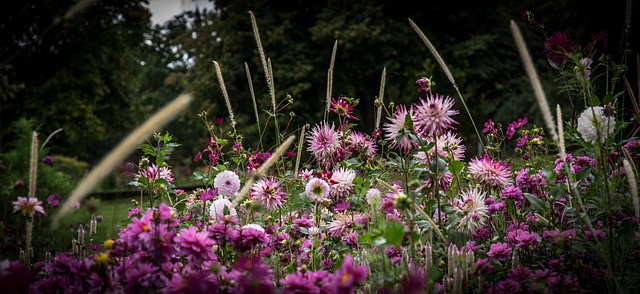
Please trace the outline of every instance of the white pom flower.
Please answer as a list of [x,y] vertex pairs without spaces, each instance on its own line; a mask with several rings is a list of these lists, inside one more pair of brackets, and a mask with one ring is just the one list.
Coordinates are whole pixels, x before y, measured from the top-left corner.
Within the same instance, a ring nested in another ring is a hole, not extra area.
[[240,186],[240,180],[237,174],[232,171],[227,170],[218,174],[214,179],[214,188],[218,189],[218,194],[229,197],[235,194],[239,190]]
[[231,216],[237,216],[237,212],[230,201],[228,199],[221,197],[212,202],[211,206],[210,207],[210,216],[215,219],[220,215],[224,215],[224,211],[225,207],[228,209],[230,217]]
[[579,116],[577,130],[587,142],[594,143],[599,140],[599,142],[603,142],[609,134],[613,133],[615,126],[615,119],[612,117],[604,115],[603,107],[599,106],[590,107],[583,111]]

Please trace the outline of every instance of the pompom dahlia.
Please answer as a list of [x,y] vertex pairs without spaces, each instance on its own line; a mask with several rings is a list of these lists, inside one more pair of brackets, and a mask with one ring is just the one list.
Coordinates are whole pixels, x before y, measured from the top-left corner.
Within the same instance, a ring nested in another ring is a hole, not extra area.
[[605,116],[603,107],[599,106],[594,107],[590,107],[583,111],[579,116],[577,130],[587,142],[594,143],[597,141],[602,142],[615,130],[615,118],[610,116]]
[[215,258],[215,255],[211,246],[215,243],[214,240],[209,238],[207,230],[199,232],[197,227],[193,226],[190,226],[181,230],[177,236],[175,236],[173,240],[179,245],[181,253],[197,260],[211,260]]
[[258,180],[252,187],[250,192],[251,200],[253,201],[265,209],[269,211],[280,208],[287,199],[287,195],[283,192],[282,193],[281,183],[274,178],[271,177]]
[[424,138],[437,133],[443,133],[447,130],[454,129],[453,124],[457,124],[458,122],[452,119],[451,116],[458,114],[459,110],[451,109],[454,103],[453,99],[447,96],[431,94],[427,96],[427,101],[421,98],[419,103],[413,105],[414,112],[413,110],[412,120],[416,134]]
[[212,219],[217,220],[219,219],[219,216],[224,215],[225,209],[226,208],[227,209],[229,213],[228,214],[233,217],[237,216],[237,212],[235,208],[233,206],[230,200],[227,199],[223,197],[221,197],[213,201],[213,202],[210,207],[210,215]]
[[214,188],[218,190],[218,194],[227,197],[232,196],[237,193],[240,187],[240,180],[238,175],[234,172],[229,170],[225,170],[217,175],[214,179]]
[[471,161],[468,167],[469,172],[472,178],[476,179],[481,186],[486,189],[496,189],[501,190],[512,183],[511,174],[509,169],[509,165],[500,161],[496,161],[490,158],[485,154],[481,159],[476,158]]
[[408,137],[409,136],[404,136],[399,142],[397,138],[402,132],[407,131],[412,131],[409,125],[405,124],[407,116],[408,114],[410,118],[413,114],[413,110],[410,108],[407,112],[407,108],[403,105],[398,105],[395,109],[395,113],[387,119],[391,122],[385,123],[383,128],[385,132],[385,139],[390,142],[390,147],[395,149],[399,149],[402,153],[409,153],[413,149],[419,145]]

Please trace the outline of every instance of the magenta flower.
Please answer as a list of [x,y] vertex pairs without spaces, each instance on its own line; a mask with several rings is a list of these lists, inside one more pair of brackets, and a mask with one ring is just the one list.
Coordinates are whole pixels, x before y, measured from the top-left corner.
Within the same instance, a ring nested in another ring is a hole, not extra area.
[[57,194],[52,194],[47,197],[47,204],[52,207],[56,207],[59,205],[60,201],[62,198],[60,195],[60,194],[55,193]]
[[214,188],[218,189],[218,194],[224,196],[228,197],[232,196],[239,190],[240,186],[240,180],[238,176],[234,171],[226,170],[216,175],[214,179]]
[[285,279],[281,279],[280,283],[285,286],[279,293],[284,294],[309,293],[321,293],[320,286],[316,285],[315,272],[308,272],[302,273],[298,272],[294,274],[288,274]]
[[509,165],[500,161],[489,158],[486,153],[482,158],[478,159],[478,158],[472,160],[468,167],[469,172],[473,178],[477,180],[479,184],[483,186],[484,189],[496,189],[500,190],[511,184],[511,173],[509,169]]
[[416,83],[419,87],[418,88],[418,92],[420,92],[424,91],[428,93],[431,89],[431,82],[429,78],[425,77],[422,77],[416,81]]
[[345,117],[351,119],[358,120],[358,118],[352,115],[354,110],[354,106],[350,104],[350,102],[340,97],[336,99],[335,98],[331,98],[330,105],[330,111],[335,113],[339,115],[340,116]]
[[171,185],[174,179],[172,172],[168,168],[164,167],[159,167],[154,164],[139,172],[135,175],[135,179],[137,182],[139,178],[143,177],[147,179],[149,183],[154,182],[159,179],[166,180],[167,184]]
[[527,231],[523,231],[515,237],[516,242],[516,248],[520,249],[523,248],[527,248],[532,245],[539,243],[538,238],[539,240],[539,235],[535,233],[531,233]]
[[429,94],[426,101],[420,98],[420,103],[413,105],[413,114],[411,118],[413,122],[415,133],[422,137],[426,138],[437,133],[443,133],[447,130],[451,129],[455,130],[453,124],[459,123],[450,117],[459,113],[459,111],[451,108],[455,102],[450,97],[446,96]]
[[372,159],[375,155],[377,151],[377,146],[372,139],[367,137],[364,133],[355,131],[349,132],[346,142],[346,152],[350,154],[351,157],[356,157],[361,156],[364,161],[368,161]]
[[280,208],[287,199],[286,193],[282,192],[281,183],[274,178],[270,177],[268,178],[264,178],[259,180],[255,183],[253,185],[250,192],[250,199],[255,202],[266,210],[271,211],[275,209]]
[[177,243],[180,248],[180,253],[196,260],[201,260],[205,261],[214,259],[215,255],[211,246],[215,243],[212,239],[208,238],[208,233],[205,231],[198,231],[198,228],[194,226],[190,226],[181,230],[178,235],[173,238],[173,241]]
[[355,293],[355,286],[362,283],[366,280],[367,274],[367,268],[364,266],[355,266],[352,259],[352,255],[347,255],[344,260],[341,268],[335,273],[334,282],[334,287],[338,293]]
[[340,167],[332,173],[330,181],[330,195],[338,199],[345,197],[351,193],[353,186],[353,181],[356,176],[355,171],[347,168]]
[[407,122],[407,115],[410,119],[413,115],[413,111],[411,107],[408,112],[404,104],[396,106],[394,114],[387,119],[391,122],[384,124],[385,139],[390,142],[390,147],[399,150],[404,153],[409,153],[412,149],[416,148],[418,144],[405,135],[399,140],[399,136],[407,132],[412,132],[413,128]]
[[497,260],[503,260],[501,261],[509,260],[511,257],[512,250],[507,244],[500,242],[496,243],[491,244],[489,252],[488,251],[487,256],[491,257]]
[[21,212],[25,216],[31,217],[36,216],[45,216],[46,214],[42,206],[42,202],[34,197],[18,197],[18,200],[12,202],[13,206],[13,212]]

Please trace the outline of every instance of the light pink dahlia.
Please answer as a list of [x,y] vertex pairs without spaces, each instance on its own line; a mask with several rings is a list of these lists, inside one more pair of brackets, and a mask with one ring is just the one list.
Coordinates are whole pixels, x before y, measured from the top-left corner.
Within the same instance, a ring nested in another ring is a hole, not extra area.
[[340,133],[336,132],[334,124],[329,125],[327,122],[322,122],[316,125],[311,131],[307,139],[309,146],[307,150],[312,153],[316,160],[320,162],[324,167],[328,168],[332,167],[334,160],[341,147],[340,140]]
[[354,224],[355,220],[357,216],[354,212],[350,212],[342,211],[344,212],[339,212],[333,215],[333,220],[327,224],[328,234],[335,237],[337,236],[341,236],[351,228]]
[[147,179],[150,183],[160,179],[166,180],[167,184],[171,185],[174,179],[174,177],[170,169],[163,167],[159,167],[154,164],[139,172],[135,175],[135,179],[137,182],[139,178],[143,177]]
[[510,168],[508,164],[503,162],[494,160],[485,155],[479,159],[477,158],[473,159],[469,164],[468,169],[471,177],[477,180],[479,184],[483,186],[486,189],[494,189],[501,190],[507,186],[511,185],[512,183]]
[[426,101],[421,98],[419,103],[413,105],[413,112],[412,117],[415,132],[421,137],[425,138],[436,133],[443,133],[447,130],[454,129],[453,124],[459,123],[450,117],[459,113],[459,111],[451,108],[454,103],[453,99],[447,96],[429,94]]
[[315,202],[321,202],[328,198],[330,190],[329,184],[325,181],[321,179],[317,178],[313,178],[306,184],[305,191],[305,195],[311,200]]
[[281,183],[274,178],[270,177],[261,179],[255,183],[253,185],[250,192],[251,200],[253,201],[265,209],[269,211],[280,208],[287,199],[287,195],[283,192],[282,193]]
[[[456,134],[449,131],[445,133],[438,136],[436,145],[428,151],[428,155],[423,151],[419,151],[414,157],[422,162],[421,163],[427,164],[434,158],[436,151],[439,156],[444,158],[448,161],[453,160],[464,161],[466,149],[466,146],[462,144],[462,139]],[[437,140],[433,140],[433,136],[429,136],[431,137],[426,138],[426,142],[433,143]]]
[[30,217],[37,215],[47,215],[43,208],[41,201],[34,197],[18,197],[18,200],[12,202],[14,208],[13,212],[20,212],[24,215]]
[[234,172],[229,170],[225,170],[216,175],[214,179],[214,188],[218,190],[218,194],[226,197],[233,196],[239,190],[241,183],[238,175]]
[[485,222],[488,216],[488,208],[485,203],[486,194],[480,190],[475,188],[464,190],[460,195],[459,204],[453,207],[455,212],[461,214],[462,218],[457,221],[456,226],[457,229],[462,232],[471,234],[477,229],[481,227]]
[[387,119],[391,122],[385,123],[383,128],[385,132],[385,139],[391,142],[390,147],[395,149],[399,149],[401,152],[408,153],[416,147],[419,145],[408,137],[409,136],[404,136],[399,142],[397,139],[398,136],[405,131],[412,131],[411,127],[405,124],[408,114],[410,119],[413,115],[413,111],[411,107],[408,112],[407,109],[404,105],[398,105],[395,109],[395,113]]
[[338,199],[342,198],[348,195],[352,191],[353,187],[353,180],[355,179],[356,175],[355,171],[341,167],[332,173],[330,181],[330,195]]

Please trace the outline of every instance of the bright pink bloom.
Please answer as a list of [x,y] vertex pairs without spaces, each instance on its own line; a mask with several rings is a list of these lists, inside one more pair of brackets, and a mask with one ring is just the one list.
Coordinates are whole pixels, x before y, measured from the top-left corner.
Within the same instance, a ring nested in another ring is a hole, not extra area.
[[18,200],[12,202],[14,208],[13,212],[20,212],[24,215],[29,217],[36,216],[42,216],[47,215],[43,208],[41,201],[34,197],[18,197]]
[[274,178],[269,177],[261,179],[255,183],[252,187],[250,192],[251,200],[256,202],[260,206],[269,211],[280,208],[287,199],[287,195],[283,192],[282,193],[281,183]]
[[453,124],[457,124],[458,122],[452,119],[451,116],[458,114],[459,110],[452,109],[454,102],[449,96],[428,94],[427,100],[420,99],[420,103],[414,104],[413,107],[414,111],[412,117],[415,133],[424,138],[437,133],[443,133],[447,130],[454,129]]

